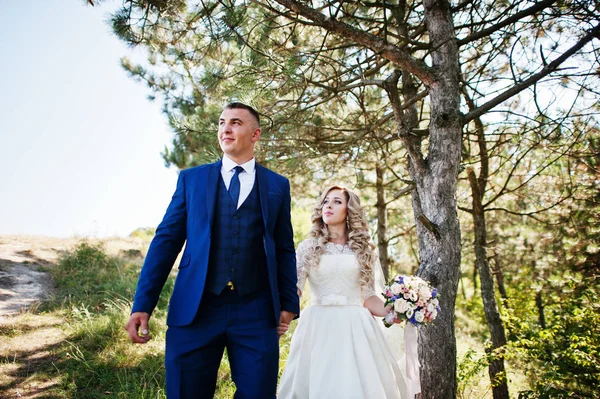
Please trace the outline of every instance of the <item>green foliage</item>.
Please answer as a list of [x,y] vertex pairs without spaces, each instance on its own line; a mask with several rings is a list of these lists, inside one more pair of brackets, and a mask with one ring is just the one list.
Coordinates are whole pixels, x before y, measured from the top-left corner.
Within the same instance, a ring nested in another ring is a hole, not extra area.
[[139,228],[130,233],[129,237],[134,238],[139,238],[143,240],[145,242],[149,242],[154,237],[156,230],[156,228],[150,227],[142,227],[144,228]]
[[311,219],[313,207],[309,206],[308,201],[306,201],[301,205],[297,205],[292,207],[292,222],[294,229],[294,241],[296,246],[305,239],[308,238],[308,233],[310,232],[311,224]]
[[[510,335],[512,355],[516,357],[523,366],[524,370],[530,377],[531,389],[521,393],[521,398],[594,398],[600,390],[600,308],[598,301],[600,289],[596,278],[585,278],[579,273],[550,282],[545,302],[545,329],[531,320],[536,320],[535,307],[528,307],[529,312],[518,316],[513,312],[508,312],[507,325]],[[512,301],[517,306],[521,298],[515,297]],[[526,310],[519,306],[521,312]]]
[[135,285],[135,275],[139,266],[126,262],[121,259],[109,256],[105,253],[101,244],[90,244],[86,242],[80,242],[74,251],[64,254],[58,265],[50,270],[57,284],[57,297],[63,298],[64,304],[74,304],[83,303],[97,311],[105,308],[105,299],[106,295],[120,296],[134,291]]
[[466,353],[457,360],[457,397],[460,399],[464,399],[470,397],[471,388],[476,380],[476,379],[480,378],[481,373],[487,368],[488,362],[485,356],[472,349],[468,349]]

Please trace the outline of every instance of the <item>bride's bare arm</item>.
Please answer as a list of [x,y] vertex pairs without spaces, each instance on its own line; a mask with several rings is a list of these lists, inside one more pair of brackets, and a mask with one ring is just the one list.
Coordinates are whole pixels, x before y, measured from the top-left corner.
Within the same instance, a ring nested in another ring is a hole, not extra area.
[[381,317],[385,317],[391,309],[391,306],[385,307],[382,299],[375,295],[372,295],[364,301],[363,306],[368,309],[375,316]]

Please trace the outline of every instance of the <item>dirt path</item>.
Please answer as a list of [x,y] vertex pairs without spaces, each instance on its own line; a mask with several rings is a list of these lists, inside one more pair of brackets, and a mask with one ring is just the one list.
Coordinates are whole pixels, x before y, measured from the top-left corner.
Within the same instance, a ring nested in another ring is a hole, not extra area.
[[[39,377],[53,364],[53,349],[62,344],[68,338],[61,327],[64,322],[61,318],[36,313],[37,306],[53,292],[53,283],[46,270],[52,268],[64,252],[73,249],[80,240],[75,238],[67,239],[27,236],[0,236],[0,398],[53,398],[52,394],[48,395],[59,382],[56,378]],[[121,238],[103,240],[107,254],[118,254],[120,250],[141,249],[143,245],[142,240]]]

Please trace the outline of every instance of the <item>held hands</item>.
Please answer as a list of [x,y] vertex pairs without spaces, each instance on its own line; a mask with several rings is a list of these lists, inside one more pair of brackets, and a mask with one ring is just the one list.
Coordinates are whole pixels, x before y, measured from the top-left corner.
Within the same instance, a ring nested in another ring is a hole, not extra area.
[[279,324],[277,327],[277,332],[279,337],[280,337],[288,331],[291,322],[295,316],[295,314],[291,312],[285,311],[281,311],[280,316]]
[[289,330],[289,324],[281,323],[281,321],[277,328],[277,332],[279,337],[280,337],[284,334]]
[[[148,325],[150,317],[150,314],[143,312],[135,312],[131,314],[130,318],[125,327],[127,331],[132,342],[135,343],[144,344],[150,340],[149,329]],[[140,330],[138,333],[138,329]]]

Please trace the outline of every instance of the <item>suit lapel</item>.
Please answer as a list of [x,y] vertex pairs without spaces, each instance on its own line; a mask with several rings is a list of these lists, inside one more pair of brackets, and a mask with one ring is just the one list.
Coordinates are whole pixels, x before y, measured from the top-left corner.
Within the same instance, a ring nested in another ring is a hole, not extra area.
[[212,230],[213,217],[214,213],[215,202],[217,195],[217,188],[218,180],[220,176],[222,161],[218,161],[218,162],[211,164],[208,170],[207,184],[206,191],[206,204],[207,208],[208,220],[210,221],[211,229]]
[[258,183],[260,202],[264,225],[265,229],[267,228],[269,216],[268,207],[268,190],[269,190],[267,174],[265,169],[256,162],[256,179]]

